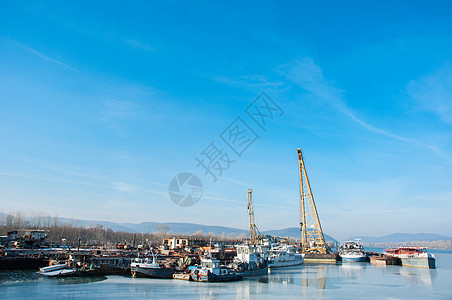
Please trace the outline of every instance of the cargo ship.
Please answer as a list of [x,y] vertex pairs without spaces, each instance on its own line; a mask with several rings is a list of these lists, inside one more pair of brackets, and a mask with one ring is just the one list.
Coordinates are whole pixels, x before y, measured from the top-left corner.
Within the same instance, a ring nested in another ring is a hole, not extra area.
[[368,257],[367,256],[362,245],[357,241],[346,241],[339,249],[339,255],[341,258],[343,262],[364,262],[368,261]]
[[422,268],[432,269],[436,269],[436,260],[434,255],[427,252],[428,247],[400,247],[396,248],[390,248],[383,250],[388,256],[398,257],[401,261],[402,266]]

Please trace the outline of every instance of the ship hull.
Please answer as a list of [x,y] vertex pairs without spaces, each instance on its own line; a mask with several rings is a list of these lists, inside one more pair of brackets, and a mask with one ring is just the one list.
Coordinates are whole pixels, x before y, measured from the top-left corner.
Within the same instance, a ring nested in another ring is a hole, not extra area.
[[216,275],[211,273],[205,274],[198,274],[192,273],[190,278],[194,281],[201,282],[221,282],[238,281],[243,279],[243,275],[237,274],[220,275]]
[[166,279],[171,279],[174,273],[175,273],[175,269],[171,268],[147,268],[137,267],[135,266],[131,268],[132,274],[137,277],[157,278]]
[[401,258],[402,266],[407,267],[413,267],[431,269],[435,269],[436,267],[436,263],[435,258],[431,257],[410,257],[408,258]]
[[375,256],[375,255],[369,257],[370,261],[371,264],[384,266],[389,265],[401,265],[401,263],[400,259],[396,257],[386,256]]
[[313,253],[306,253],[304,257],[304,263],[323,263],[328,264],[332,263],[334,264],[338,261],[338,256],[336,252],[332,253],[325,254]]
[[254,276],[267,275],[268,273],[268,266],[267,266],[257,269],[245,270],[235,273],[243,275],[245,277],[250,277]]
[[342,262],[366,262],[368,261],[368,257],[365,255],[340,255]]
[[46,258],[41,258],[19,257],[3,257],[1,258],[0,259],[0,270],[35,270],[49,265],[49,260]]
[[278,261],[269,263],[269,268],[275,268],[286,267],[299,265],[303,264],[303,259],[299,259],[301,260],[283,261]]

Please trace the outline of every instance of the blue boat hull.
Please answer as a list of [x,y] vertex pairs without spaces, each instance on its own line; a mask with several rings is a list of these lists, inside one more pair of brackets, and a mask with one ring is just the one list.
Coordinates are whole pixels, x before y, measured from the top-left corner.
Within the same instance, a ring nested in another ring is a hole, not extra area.
[[368,257],[367,256],[363,256],[347,257],[348,256],[342,257],[341,255],[342,261],[343,262],[366,262],[368,261]]

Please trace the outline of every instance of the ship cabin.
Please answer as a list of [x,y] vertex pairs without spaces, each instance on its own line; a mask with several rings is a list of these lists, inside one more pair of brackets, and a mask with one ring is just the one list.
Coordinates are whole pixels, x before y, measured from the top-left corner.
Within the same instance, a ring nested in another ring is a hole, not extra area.
[[237,245],[237,254],[235,258],[237,260],[247,263],[261,263],[267,260],[267,251],[268,251],[267,247],[258,246],[250,245]]
[[201,266],[190,266],[189,269],[194,270],[199,270],[197,271],[201,273],[199,274],[205,274],[209,272],[215,275],[227,275],[229,272],[228,268],[220,265],[220,261],[219,259],[215,259],[203,257],[201,259]]

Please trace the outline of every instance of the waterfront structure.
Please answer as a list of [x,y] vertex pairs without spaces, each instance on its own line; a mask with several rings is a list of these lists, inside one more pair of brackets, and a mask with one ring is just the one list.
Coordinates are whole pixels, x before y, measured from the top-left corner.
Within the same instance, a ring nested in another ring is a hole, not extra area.
[[178,238],[175,237],[171,238],[167,238],[163,240],[163,246],[168,246],[169,248],[170,249],[183,248],[190,245],[190,246],[193,245],[193,242],[190,243],[190,240],[186,238]]
[[300,196],[301,220],[300,226],[302,234],[302,242],[301,247],[302,253],[314,253],[325,254],[327,253],[327,249],[321,225],[314,200],[306,169],[301,150],[300,148],[297,149],[299,164]]
[[256,245],[262,237],[255,223],[252,196],[252,189],[248,189],[247,194],[248,195],[247,202],[247,206],[249,217],[249,229],[250,241],[251,245]]

